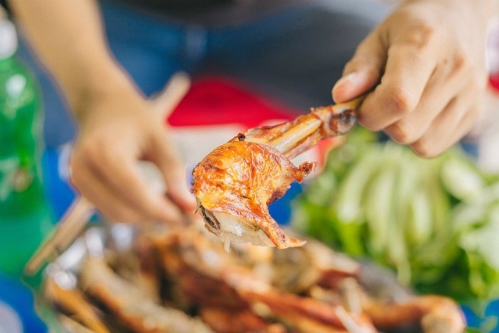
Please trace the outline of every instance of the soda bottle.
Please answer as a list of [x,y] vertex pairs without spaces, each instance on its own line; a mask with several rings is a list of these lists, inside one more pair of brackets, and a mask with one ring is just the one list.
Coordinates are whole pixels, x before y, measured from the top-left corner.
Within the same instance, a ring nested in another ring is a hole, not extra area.
[[17,36],[14,25],[8,19],[2,19],[0,23],[0,273],[17,277],[21,276],[25,265],[46,235],[50,232],[52,225],[51,209],[46,198],[42,184],[42,175],[40,165],[43,146],[42,137],[41,100],[38,86],[28,68],[16,58]]

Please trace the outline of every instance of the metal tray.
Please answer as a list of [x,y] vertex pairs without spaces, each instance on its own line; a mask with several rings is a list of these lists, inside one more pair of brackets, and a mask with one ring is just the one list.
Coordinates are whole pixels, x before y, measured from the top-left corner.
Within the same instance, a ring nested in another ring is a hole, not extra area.
[[[77,322],[66,311],[62,311],[60,306],[47,296],[47,280],[54,282],[64,290],[73,290],[78,287],[83,262],[90,256],[112,258],[114,263],[123,264],[125,270],[137,267],[137,240],[141,234],[139,230],[129,225],[117,224],[110,226],[104,224],[90,227],[63,253],[55,260],[47,266],[44,272],[45,280],[43,292],[37,299],[39,313],[49,327],[51,332],[91,332],[83,327],[78,326]],[[411,291],[399,285],[392,273],[366,261],[360,263],[359,281],[368,292],[384,299],[402,300],[412,295]],[[384,331],[392,333],[412,333],[423,332],[420,326],[411,324]],[[113,332],[124,333],[124,327],[113,329]],[[167,288],[158,289],[158,294],[168,292]],[[186,312],[193,313],[193,308]],[[220,248],[224,247],[220,242]]]

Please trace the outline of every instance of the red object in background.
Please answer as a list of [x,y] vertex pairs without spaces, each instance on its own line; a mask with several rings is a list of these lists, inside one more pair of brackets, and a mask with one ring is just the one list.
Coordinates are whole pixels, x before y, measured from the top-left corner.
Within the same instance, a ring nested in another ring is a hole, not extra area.
[[[206,135],[214,136],[219,135],[223,136],[219,144],[227,141],[232,138],[225,131],[203,132],[203,129],[215,128],[220,129],[224,127],[234,130],[233,136],[250,128],[279,123],[291,120],[303,113],[309,112],[309,110],[297,110],[276,101],[258,92],[253,91],[233,80],[222,77],[206,77],[195,79],[186,95],[166,121],[174,129],[186,129],[192,133],[183,139],[197,140],[195,144],[188,147],[204,151],[203,156],[216,147],[205,150],[204,145],[211,144]],[[321,142],[307,153],[306,159],[319,162],[319,168],[324,165],[327,151],[334,145],[334,139],[328,139]],[[200,139],[200,136],[206,140]]]
[[494,91],[494,92],[499,94],[499,72],[492,74],[489,77],[489,83],[492,88]]
[[169,118],[168,121],[171,126],[195,126],[200,125],[204,126],[230,124],[239,124],[246,128],[256,127],[269,120],[289,120],[298,115],[298,111],[285,106],[252,92],[235,82],[225,78],[208,78],[198,79],[194,81],[189,91]]
[[492,89],[494,93],[499,93],[499,16],[495,16],[489,23],[489,34],[487,42],[487,56],[489,75],[489,85]]

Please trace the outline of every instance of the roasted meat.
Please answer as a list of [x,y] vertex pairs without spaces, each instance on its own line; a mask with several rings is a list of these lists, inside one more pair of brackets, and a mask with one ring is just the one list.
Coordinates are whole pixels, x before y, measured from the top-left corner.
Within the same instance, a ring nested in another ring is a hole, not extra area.
[[[459,333],[464,332],[465,322],[458,305],[451,299],[439,296],[415,296],[397,288],[393,282],[387,282],[400,294],[379,298],[373,297],[362,285],[360,275],[363,271],[358,263],[349,258],[335,252],[317,241],[310,240],[302,247],[283,250],[265,248],[268,252],[264,253],[257,247],[237,245],[230,254],[224,251],[209,237],[193,227],[154,239],[164,273],[173,289],[182,295],[185,308],[196,308],[204,314],[207,322],[230,315],[241,316],[246,326],[238,328],[234,325],[232,331],[226,326],[209,325],[217,332],[249,332],[261,326],[261,332],[270,332],[268,323],[282,323],[288,332],[320,332],[367,333],[380,332]],[[285,282],[280,279],[286,271],[290,277]],[[293,273],[289,268],[292,262],[296,268]],[[267,325],[263,324],[262,319],[266,319]]]
[[206,222],[208,230],[218,235],[228,248],[231,241],[249,241],[256,245],[274,246],[281,248],[300,246],[303,242],[286,235],[271,216],[268,210],[268,205],[283,196],[292,182],[297,181],[301,182],[314,168],[315,164],[306,162],[296,167],[283,155],[273,147],[262,144],[244,141],[244,137],[239,137],[217,148],[200,163],[194,170],[194,176],[193,189],[199,204],[199,209]]
[[83,264],[80,277],[81,288],[86,294],[94,300],[106,311],[113,317],[118,318],[122,325],[133,332],[142,333],[162,333],[166,332],[177,333],[189,333],[193,332],[206,333],[213,332],[199,319],[191,318],[184,313],[175,309],[163,307],[150,299],[139,289],[116,274],[108,267],[103,259],[95,257],[88,257]]
[[94,307],[86,300],[84,295],[80,290],[73,288],[62,288],[53,278],[49,277],[45,282],[44,295],[51,302],[54,307],[58,308],[62,312],[61,316],[70,316],[73,321],[68,321],[68,325],[76,326],[79,323],[93,332],[98,333],[110,333],[109,329],[108,329],[97,315]]
[[[44,292],[57,312],[60,320],[71,332],[97,332],[142,333],[151,332],[282,333],[373,333],[377,332],[396,333],[463,333],[465,326],[464,317],[457,303],[446,297],[430,295],[418,296],[399,288],[389,277],[372,278],[380,271],[372,270],[344,255],[337,253],[323,244],[311,239],[303,246],[281,250],[274,247],[256,247],[249,244],[235,244],[231,252],[224,251],[217,237],[200,226],[193,225],[186,228],[152,230],[140,240],[140,251],[123,256],[118,249],[107,249],[98,256],[87,253],[76,269],[69,272],[49,268]],[[149,284],[136,284],[136,276],[141,274],[155,275],[156,295],[151,297]],[[78,278],[64,288],[57,284],[69,280],[60,278],[62,272]],[[382,281],[393,294],[379,293],[371,288]],[[126,262],[129,256],[137,256],[132,260],[147,264],[136,265]],[[375,282],[366,284],[368,279]]]
[[269,214],[268,205],[283,196],[294,181],[301,182],[315,167],[315,162],[305,162],[297,167],[289,160],[316,145],[322,139],[343,134],[349,131],[356,122],[354,111],[360,101],[356,100],[350,103],[314,109],[308,114],[289,122],[274,126],[268,126],[251,129],[217,148],[209,154],[194,168],[193,175],[192,190],[198,201],[199,211],[205,220],[207,229],[218,236],[226,244],[226,249],[230,249],[230,242],[250,242],[255,245],[274,246],[280,249],[301,246],[304,242],[288,236]]

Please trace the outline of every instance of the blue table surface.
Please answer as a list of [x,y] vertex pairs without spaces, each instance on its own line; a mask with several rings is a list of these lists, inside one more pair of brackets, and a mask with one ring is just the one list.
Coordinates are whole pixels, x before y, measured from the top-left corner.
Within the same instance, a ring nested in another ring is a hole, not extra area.
[[[35,311],[34,304],[33,294],[30,289],[18,280],[12,277],[4,275],[0,273],[0,304],[5,308],[6,306],[14,317],[13,319],[21,324],[24,333],[43,333],[47,332],[47,328]],[[2,323],[0,321],[0,332],[11,333],[19,333],[17,332],[10,332],[6,330],[9,328],[2,327]]]

